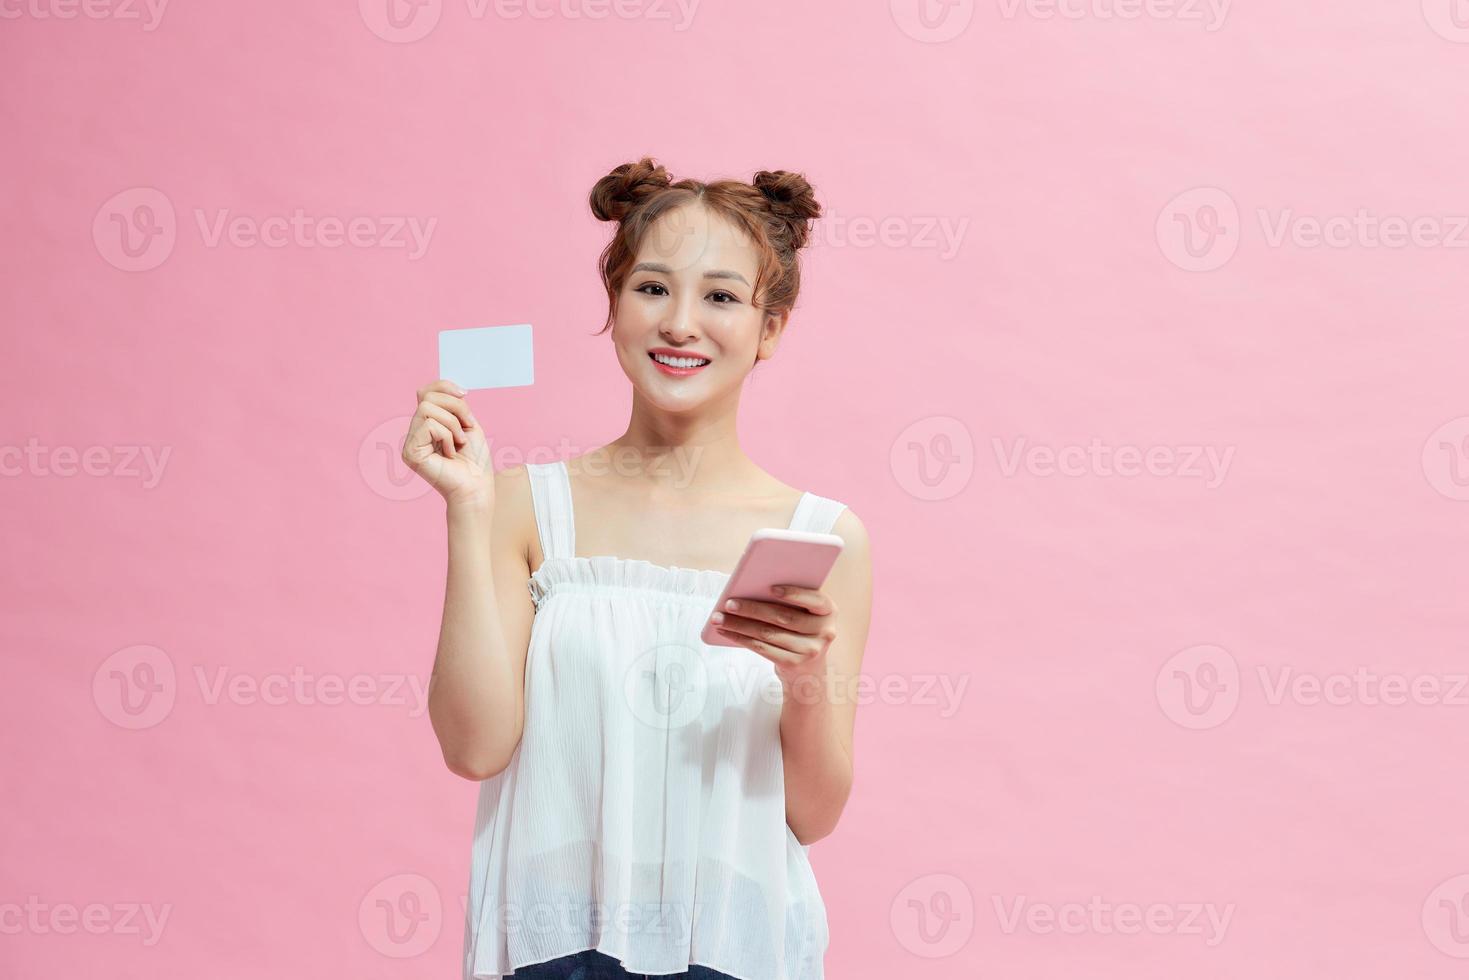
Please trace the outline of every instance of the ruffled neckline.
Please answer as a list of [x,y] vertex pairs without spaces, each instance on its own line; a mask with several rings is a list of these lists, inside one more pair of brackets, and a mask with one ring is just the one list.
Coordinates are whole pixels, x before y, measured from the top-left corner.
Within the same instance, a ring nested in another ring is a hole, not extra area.
[[546,557],[528,580],[528,588],[537,607],[556,585],[566,584],[579,589],[593,589],[607,587],[654,592],[670,597],[709,601],[717,599],[729,578],[729,573],[708,569],[698,569],[662,565],[644,560],[611,556]]

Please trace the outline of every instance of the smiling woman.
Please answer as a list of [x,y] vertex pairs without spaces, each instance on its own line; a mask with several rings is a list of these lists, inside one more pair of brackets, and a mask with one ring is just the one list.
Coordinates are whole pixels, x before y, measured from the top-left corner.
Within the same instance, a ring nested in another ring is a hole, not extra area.
[[[773,354],[774,343],[794,305],[800,286],[799,250],[808,242],[811,220],[820,216],[821,209],[808,182],[801,175],[784,171],[757,172],[752,184],[728,179],[708,183],[687,179],[672,183],[665,169],[646,158],[617,168],[594,187],[590,201],[592,212],[603,221],[618,221],[619,229],[600,256],[600,271],[609,300],[609,313],[602,332],[620,323],[629,329],[639,322],[638,313],[655,317],[672,297],[667,283],[696,263],[701,264],[697,285],[710,287],[709,305],[737,307],[732,315],[767,313],[766,331],[757,333],[759,344],[749,365]],[[622,297],[629,286],[638,308],[624,317]],[[667,348],[678,354],[708,357],[708,352]],[[731,263],[712,263],[713,254],[730,256]]]
[[[618,167],[598,181],[589,198],[594,215],[618,226],[600,261],[614,352],[632,387],[632,414],[623,436],[578,458],[491,471],[486,434],[456,387],[440,380],[423,389],[403,458],[443,493],[449,506],[449,570],[439,648],[431,681],[430,716],[450,770],[481,783],[468,894],[463,976],[468,980],[647,976],[757,980],[821,980],[830,931],[807,848],[835,828],[851,789],[855,699],[843,696],[858,676],[871,614],[871,565],[865,528],[840,501],[789,486],[762,470],[741,449],[735,425],[742,386],[755,364],[774,355],[800,289],[798,254],[820,209],[804,176],[762,170],[751,183],[678,181],[647,158]],[[846,545],[824,584],[724,606],[719,631],[732,645],[706,644],[699,635],[750,536],[769,527],[838,534]]]

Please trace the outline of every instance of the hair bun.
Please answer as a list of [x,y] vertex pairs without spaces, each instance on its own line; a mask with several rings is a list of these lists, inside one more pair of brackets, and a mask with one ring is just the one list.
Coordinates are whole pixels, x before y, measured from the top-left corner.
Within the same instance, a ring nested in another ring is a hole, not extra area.
[[648,156],[638,161],[620,165],[598,181],[590,194],[590,204],[593,214],[601,221],[619,221],[641,201],[653,193],[670,185],[671,179],[667,170]]
[[755,174],[752,183],[767,198],[772,215],[785,225],[788,239],[794,249],[800,249],[806,244],[809,234],[809,220],[820,217],[821,208],[809,183],[801,173],[783,171],[761,171]]

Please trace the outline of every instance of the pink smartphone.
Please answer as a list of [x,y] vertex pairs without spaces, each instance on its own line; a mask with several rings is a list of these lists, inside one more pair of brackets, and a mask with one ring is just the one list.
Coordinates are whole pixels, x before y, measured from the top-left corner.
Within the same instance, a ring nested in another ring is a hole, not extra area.
[[[844,540],[838,535],[776,528],[763,528],[754,532],[729,579],[710,612],[721,611],[727,599],[753,599],[790,605],[771,593],[771,587],[780,583],[820,589],[844,546]],[[710,645],[736,646],[740,644],[716,632],[717,626],[707,619],[700,636],[703,642]]]

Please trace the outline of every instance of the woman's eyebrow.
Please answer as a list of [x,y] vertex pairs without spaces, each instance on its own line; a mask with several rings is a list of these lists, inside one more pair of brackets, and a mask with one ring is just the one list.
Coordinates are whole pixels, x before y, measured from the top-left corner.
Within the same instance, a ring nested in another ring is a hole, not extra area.
[[[743,275],[731,270],[709,270],[704,273],[703,278],[735,279],[749,286],[749,282]],[[673,271],[670,267],[664,264],[643,262],[635,265],[630,272],[649,271],[666,275],[672,275]]]
[[748,286],[749,284],[745,277],[735,271],[727,270],[711,270],[704,273],[704,278],[716,278],[733,279],[738,280]]

